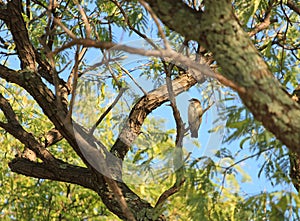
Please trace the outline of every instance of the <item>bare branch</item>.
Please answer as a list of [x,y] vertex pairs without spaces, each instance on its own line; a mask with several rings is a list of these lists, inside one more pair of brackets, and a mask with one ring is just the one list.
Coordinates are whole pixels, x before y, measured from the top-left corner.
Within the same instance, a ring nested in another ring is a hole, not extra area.
[[76,39],[76,35],[69,29],[60,21],[60,19],[54,17],[53,20],[56,24],[60,26],[66,33],[66,34],[72,38],[72,39]]
[[156,14],[153,11],[149,5],[143,0],[139,0],[140,4],[144,6],[145,9],[149,12],[155,23],[158,29],[158,31],[163,40],[165,48],[168,49],[170,49],[170,46],[165,34],[162,28],[158,18]]
[[75,101],[76,91],[78,80],[78,67],[80,62],[79,57],[79,52],[78,54],[79,49],[79,46],[77,46],[77,49],[75,55],[75,63],[72,71],[70,76],[73,75],[73,82],[72,87],[71,98],[69,108],[69,110],[66,118],[70,121],[71,121],[73,106]]
[[124,45],[120,45],[109,42],[103,42],[95,41],[88,39],[75,39],[58,49],[53,52],[55,54],[65,49],[73,46],[77,44],[82,45],[86,47],[91,47],[104,49],[108,49],[113,48],[113,50],[119,50],[134,54],[139,54],[139,55],[159,57],[167,61],[177,62],[183,65],[188,67],[192,70],[191,72],[197,79],[197,73],[194,71],[200,72],[205,75],[211,77],[215,77],[214,72],[210,69],[208,65],[200,64],[181,54],[170,49],[152,50],[145,50],[140,48],[136,48]]
[[177,131],[176,140],[176,147],[178,148],[182,148],[182,143],[185,131],[183,122],[179,111],[177,107],[176,101],[173,89],[171,77],[171,69],[167,67],[165,67],[166,77],[166,81],[167,89],[171,107],[173,112],[174,119],[175,119]]
[[116,44],[111,42],[105,42],[97,41],[89,39],[78,39],[76,38],[71,41],[65,44],[59,48],[56,49],[51,53],[56,54],[66,49],[70,48],[75,45],[82,45],[86,47],[92,47],[104,49],[109,49],[115,46],[116,46]]
[[75,68],[76,68],[78,72],[78,68],[82,61],[87,51],[87,48],[85,47],[83,47],[78,55],[78,65],[75,64],[77,63],[75,63],[69,76],[67,82],[67,86],[70,92],[72,93],[73,88],[72,87],[73,81],[75,80],[73,80],[75,72]]

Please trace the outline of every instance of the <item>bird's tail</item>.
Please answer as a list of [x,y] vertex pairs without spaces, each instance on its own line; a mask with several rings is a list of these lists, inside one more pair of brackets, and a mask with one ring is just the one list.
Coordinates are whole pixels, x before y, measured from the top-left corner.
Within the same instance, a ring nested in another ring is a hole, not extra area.
[[198,138],[198,131],[191,131],[191,137],[194,138]]

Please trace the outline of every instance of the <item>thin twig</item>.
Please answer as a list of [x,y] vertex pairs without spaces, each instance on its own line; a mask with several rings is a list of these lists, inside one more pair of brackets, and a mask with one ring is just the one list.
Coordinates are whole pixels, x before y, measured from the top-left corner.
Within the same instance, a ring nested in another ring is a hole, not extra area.
[[158,29],[158,31],[162,38],[164,43],[165,49],[170,49],[170,46],[165,34],[163,30],[159,21],[159,19],[153,11],[151,7],[143,0],[139,0],[140,4],[144,6],[145,9],[149,12],[155,23]]
[[113,102],[105,111],[99,118],[95,124],[96,125],[93,125],[89,132],[90,135],[92,135],[97,127],[102,121],[105,117],[110,111],[117,103],[123,94],[126,90],[128,88],[123,88],[123,86],[120,90],[118,95]]
[[223,171],[224,176],[223,176],[221,188],[220,193],[220,196],[222,192],[224,187],[226,175],[227,175],[227,171],[238,164],[249,159],[259,155],[263,153],[264,152],[268,151],[272,149],[274,149],[274,147],[269,147],[269,148],[262,150],[254,154],[244,158],[236,162],[225,168],[224,169],[224,173]]
[[215,103],[213,102],[207,106],[203,111],[202,115],[211,108],[211,106]]
[[254,29],[249,32],[248,35],[251,37],[258,33],[259,32],[267,28],[271,23],[271,14],[274,1],[270,1],[267,9],[262,22],[254,27]]
[[130,30],[131,30],[144,39],[155,49],[159,49],[157,45],[150,39],[144,34],[142,33],[138,30],[131,24],[127,14],[126,13],[118,1],[114,0],[111,0],[118,8],[123,16],[126,24],[127,24]]
[[102,49],[103,56],[104,62],[105,60],[105,65],[106,65],[110,73],[115,81],[115,82],[120,90],[122,87],[121,83],[119,81],[115,75],[109,63],[109,59],[108,61],[106,54]]
[[[75,63],[70,74],[68,78],[67,84],[68,90],[69,88],[70,93],[72,93],[73,87],[72,89],[73,80],[75,72],[76,65]],[[77,71],[78,73],[78,68],[82,61],[87,51],[87,48],[85,47],[83,47],[80,52],[79,54],[78,52],[78,60]],[[79,75],[78,76],[79,78]]]
[[124,71],[135,84],[143,93],[145,95],[147,95],[147,93],[138,83],[135,79],[126,68],[123,67],[120,63],[116,61],[117,65],[118,64],[122,71]]
[[109,58],[109,60],[107,61],[106,62],[104,58],[99,62],[92,65],[88,67],[81,72],[81,76],[82,75],[90,71],[95,69],[108,62],[109,63],[112,62],[116,62],[116,63],[121,60],[123,60],[127,57],[125,56],[121,56],[123,57]]
[[293,25],[288,15],[287,15],[283,6],[283,4],[282,0],[280,1],[280,5],[281,9],[285,16],[287,20],[287,24],[290,24],[292,27]]

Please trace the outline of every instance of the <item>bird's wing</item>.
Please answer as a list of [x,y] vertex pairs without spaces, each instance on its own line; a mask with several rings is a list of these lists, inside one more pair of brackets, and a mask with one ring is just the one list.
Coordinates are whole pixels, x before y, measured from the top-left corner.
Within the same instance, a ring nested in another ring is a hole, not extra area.
[[202,115],[202,111],[203,113],[202,107],[198,104],[191,103],[188,109],[188,122],[191,123],[195,123],[196,120],[197,122]]

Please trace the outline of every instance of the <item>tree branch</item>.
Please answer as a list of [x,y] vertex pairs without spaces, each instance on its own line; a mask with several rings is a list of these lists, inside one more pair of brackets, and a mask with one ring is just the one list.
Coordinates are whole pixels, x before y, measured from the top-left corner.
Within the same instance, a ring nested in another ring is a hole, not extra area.
[[45,138],[45,147],[49,147],[49,146],[53,145],[63,139],[63,137],[59,131],[56,129],[54,128],[50,130],[46,133]]
[[113,102],[105,111],[99,118],[95,124],[96,125],[93,125],[89,132],[90,135],[92,135],[97,127],[105,117],[110,111],[117,103],[123,94],[126,90],[126,88],[121,88],[118,95],[117,96]]
[[299,15],[300,15],[300,9],[299,5],[298,5],[294,2],[292,0],[288,0],[286,4],[287,4],[288,7]]
[[181,183],[180,181],[179,185],[176,183],[170,188],[163,192],[159,198],[155,206],[155,209],[157,209],[171,196],[178,192],[185,181],[186,180],[181,180]]
[[[52,92],[48,89],[39,77],[31,72],[16,72],[4,66],[0,65],[0,76],[9,82],[13,82],[26,89],[34,98],[43,110],[45,114],[68,142],[83,161],[88,167],[88,168],[92,173],[94,177],[98,177],[94,184],[97,186],[96,191],[100,196],[102,200],[109,209],[120,217],[125,219],[125,217],[119,204],[115,199],[110,197],[112,190],[107,188],[107,184],[103,176],[99,171],[95,170],[89,161],[85,157],[81,151],[80,147],[74,133],[74,127],[76,127],[78,132],[92,148],[97,148],[94,144],[101,144],[95,137],[91,136],[81,127],[75,123],[66,122],[67,109],[58,111],[56,107],[55,97]],[[117,183],[126,197],[126,200],[131,210],[133,210],[135,214],[143,208],[145,213],[149,210],[153,209],[150,204],[140,199],[140,197],[133,192],[123,183]],[[34,139],[33,135],[27,134],[28,137],[24,138],[24,142],[33,138]],[[9,125],[2,123],[2,125],[8,132],[10,130]]]
[[49,165],[42,163],[33,162],[29,160],[22,158],[14,158],[9,164],[10,169],[14,172],[28,176],[37,178],[42,179],[48,179],[56,181],[60,181],[70,183],[77,184],[84,187],[95,191],[97,188],[94,183],[93,176],[89,169],[68,164],[60,161],[56,161],[52,167],[49,167]]
[[33,47],[29,39],[29,38],[25,22],[24,21],[22,14],[22,1],[20,0],[11,0],[13,1],[8,1],[7,6],[7,10],[9,15],[7,18],[3,19],[11,32],[20,58],[21,64],[21,68],[23,69],[27,69],[33,71],[37,70],[36,69],[36,63],[35,52]]
[[270,21],[271,15],[271,13],[274,1],[270,1],[268,7],[266,11],[262,22],[254,27],[254,29],[247,33],[251,37],[258,33],[259,32],[265,29],[271,24],[271,19]]
[[44,162],[49,163],[53,162],[55,160],[54,156],[37,141],[32,134],[27,132],[20,124],[18,121],[17,117],[11,106],[6,98],[5,99],[1,93],[0,96],[0,108],[3,112],[8,122],[9,123],[6,123],[0,122],[0,126],[12,135],[22,143],[28,148],[32,150],[38,157],[44,161]]

